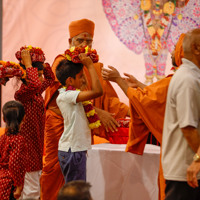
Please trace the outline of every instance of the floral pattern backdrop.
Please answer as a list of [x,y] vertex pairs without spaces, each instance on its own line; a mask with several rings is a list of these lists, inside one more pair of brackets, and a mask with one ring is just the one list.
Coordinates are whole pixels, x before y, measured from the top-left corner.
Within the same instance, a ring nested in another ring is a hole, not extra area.
[[103,5],[105,14],[114,33],[125,46],[136,54],[140,54],[143,53],[145,62],[146,74],[146,83],[149,84],[153,82],[154,76],[159,80],[165,76],[165,69],[168,52],[172,52],[177,41],[181,33],[184,33],[191,29],[200,27],[200,0],[189,0],[186,6],[180,7],[175,7],[173,14],[169,15],[167,23],[163,33],[160,39],[162,46],[159,51],[157,55],[153,55],[152,50],[150,47],[152,40],[151,36],[148,31],[145,12],[141,8],[141,0],[102,0]]

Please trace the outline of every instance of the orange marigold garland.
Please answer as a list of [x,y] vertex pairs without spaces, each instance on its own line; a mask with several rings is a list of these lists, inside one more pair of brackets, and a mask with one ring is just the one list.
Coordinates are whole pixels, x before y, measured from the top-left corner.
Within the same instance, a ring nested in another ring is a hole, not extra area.
[[44,63],[45,59],[45,55],[41,48],[37,47],[32,47],[30,44],[29,46],[25,46],[21,47],[19,51],[17,51],[15,55],[18,60],[21,61],[22,57],[21,59],[21,51],[25,49],[29,50],[30,52],[32,62],[40,62]]
[[[85,112],[89,123],[89,128],[92,129],[97,128],[102,125],[101,124],[101,123],[99,118],[94,108],[93,107],[92,103],[89,101],[86,101],[82,102],[84,109]],[[70,90],[75,90],[77,89],[72,86],[71,86],[66,87],[68,88],[64,87],[67,90],[65,91]]]
[[98,62],[99,58],[98,54],[97,56],[97,51],[95,49],[91,49],[87,46],[83,47],[71,47],[71,48],[66,50],[64,53],[67,59],[68,60],[73,62],[74,63],[81,63],[81,62],[78,56],[80,53],[84,53],[88,56],[90,57],[93,62],[94,63]]
[[14,76],[22,78],[22,79],[26,77],[26,72],[18,63],[7,61],[8,62],[2,61],[0,61],[0,84],[1,84],[5,85],[9,79],[10,78],[14,77]]

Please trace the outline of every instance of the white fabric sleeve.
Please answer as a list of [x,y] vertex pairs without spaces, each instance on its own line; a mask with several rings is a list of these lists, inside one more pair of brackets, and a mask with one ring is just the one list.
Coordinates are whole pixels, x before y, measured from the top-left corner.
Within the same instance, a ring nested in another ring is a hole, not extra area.
[[199,96],[200,98],[199,92],[195,90],[195,86],[193,89],[191,86],[185,86],[184,88],[180,88],[180,89],[176,97],[176,106],[178,121],[180,128],[183,128],[188,126],[192,126],[196,128],[198,127],[199,117]]

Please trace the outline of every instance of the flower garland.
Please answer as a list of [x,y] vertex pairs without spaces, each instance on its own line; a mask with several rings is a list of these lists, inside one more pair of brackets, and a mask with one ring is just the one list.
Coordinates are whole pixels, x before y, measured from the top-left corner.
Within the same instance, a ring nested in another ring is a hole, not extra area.
[[94,63],[98,62],[99,58],[98,54],[97,56],[97,51],[95,49],[91,49],[87,46],[83,47],[74,47],[74,46],[69,49],[67,49],[64,53],[64,54],[67,59],[68,60],[73,62],[74,63],[81,63],[81,62],[78,56],[80,53],[84,53],[88,56],[90,57],[93,62]]
[[25,79],[26,75],[26,71],[17,63],[8,61],[7,62],[0,60],[0,83],[4,85],[6,84],[6,83],[9,79],[10,78],[15,77],[13,76],[19,77],[23,79]]
[[[82,102],[84,109],[85,112],[89,123],[89,128],[92,129],[97,128],[102,125],[101,124],[101,123],[99,118],[91,102],[92,101],[86,101]],[[76,89],[72,86],[68,86],[66,89],[66,87],[62,87],[67,90],[65,91],[70,90],[79,90],[77,89]]]
[[16,58],[20,61],[22,60],[21,55],[21,51],[25,49],[30,51],[31,58],[32,62],[38,62],[36,61],[44,63],[45,59],[45,58],[44,54],[45,55],[41,48],[37,47],[33,47],[30,45],[28,46],[24,46],[20,48],[20,50],[15,53]]

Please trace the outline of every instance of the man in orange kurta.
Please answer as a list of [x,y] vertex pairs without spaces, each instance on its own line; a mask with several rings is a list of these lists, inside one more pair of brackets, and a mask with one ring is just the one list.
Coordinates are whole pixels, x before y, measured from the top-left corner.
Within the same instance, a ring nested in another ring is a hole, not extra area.
[[[128,74],[124,74],[128,76],[127,83],[122,79],[119,73],[114,67],[109,70],[105,69],[102,70],[103,77],[104,79],[113,81],[117,83],[128,97],[130,102],[130,109],[131,121],[129,127],[129,139],[127,144],[126,151],[141,155],[143,154],[144,148],[148,138],[149,132],[153,134],[160,144],[162,145],[162,135],[165,109],[167,92],[168,88],[172,75],[170,75],[163,79],[155,83],[145,87],[143,84],[141,87],[134,88],[130,87],[135,83],[135,78]],[[182,62],[181,59],[183,56],[182,42],[185,35],[186,34],[182,34],[179,39],[176,45],[175,50],[172,54],[172,62],[176,67],[180,66]],[[158,181],[159,187],[159,199],[164,200],[165,196],[164,189],[165,191],[165,183],[162,171],[162,166],[160,162],[160,169]]]
[[[45,137],[45,154],[43,167],[41,179],[41,200],[56,200],[58,192],[64,183],[63,176],[61,172],[58,160],[58,142],[60,137],[63,132],[63,119],[57,106],[56,102],[56,98],[58,94],[58,90],[61,86],[57,79],[56,79],[53,85],[46,90],[45,105],[47,109],[46,114]],[[102,137],[106,139],[106,130],[115,130],[118,124],[115,119],[120,118],[125,118],[128,113],[129,115],[129,110],[128,106],[120,102],[118,96],[109,82],[104,80],[101,75],[102,63],[95,63],[94,66],[96,70],[103,89],[103,96],[100,97],[93,100],[93,104],[102,123],[102,126],[98,129],[97,129],[92,133]],[[83,19],[82,20],[74,21],[70,23],[69,27],[70,37],[69,42],[70,46],[78,46],[80,47],[88,45],[91,49],[93,39],[94,29],[94,24],[91,20]],[[54,73],[56,68],[58,64],[61,60],[66,59],[64,54],[61,54],[56,57],[52,66],[52,69]],[[84,72],[87,80],[87,87],[90,88],[91,87],[90,80],[88,72],[86,68],[84,68]]]

